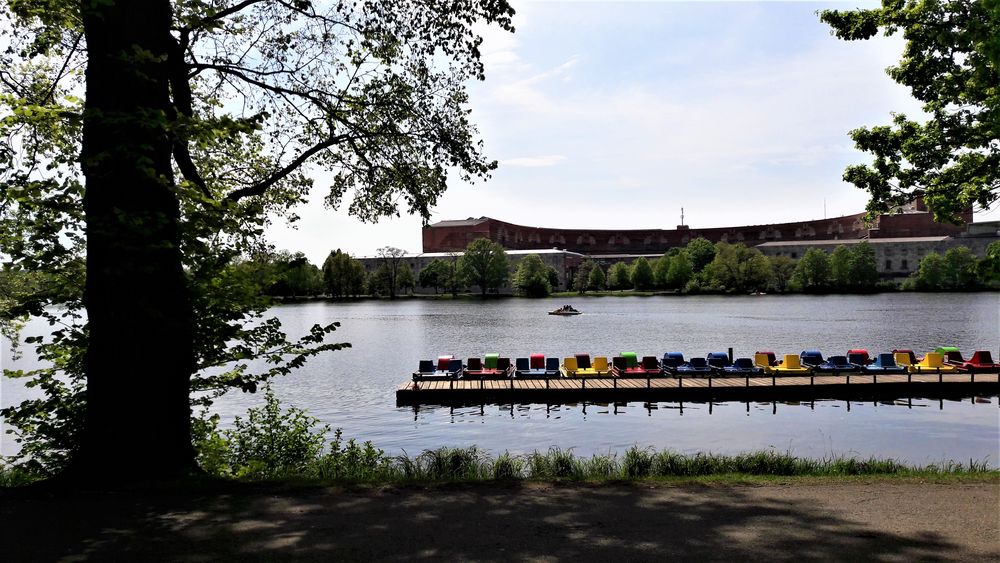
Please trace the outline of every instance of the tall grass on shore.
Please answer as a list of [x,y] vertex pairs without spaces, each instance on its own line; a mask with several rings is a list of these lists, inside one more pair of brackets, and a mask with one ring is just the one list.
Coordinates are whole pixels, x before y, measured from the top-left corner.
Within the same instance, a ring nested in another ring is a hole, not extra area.
[[[633,447],[625,451],[623,455],[601,454],[588,457],[576,455],[569,450],[556,448],[517,456],[506,452],[494,457],[476,447],[447,447],[425,451],[417,455],[389,456],[368,442],[361,444],[350,440],[305,464],[262,471],[258,462],[251,463],[252,472],[243,467],[234,471],[214,472],[219,477],[242,481],[314,481],[322,483],[414,483],[469,482],[558,481],[604,482],[711,477],[878,476],[927,477],[960,476],[1000,478],[1000,472],[985,461],[971,460],[967,463],[951,461],[925,466],[911,466],[892,459],[838,457],[818,459],[804,458],[769,450],[730,455],[699,453],[691,455],[667,450]],[[0,467],[0,487],[18,486],[37,479],[20,470]]]

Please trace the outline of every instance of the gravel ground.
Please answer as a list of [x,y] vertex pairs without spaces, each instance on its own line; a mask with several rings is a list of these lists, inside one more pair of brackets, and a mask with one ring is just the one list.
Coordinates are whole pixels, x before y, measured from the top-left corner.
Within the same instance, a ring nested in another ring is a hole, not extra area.
[[760,485],[566,484],[459,485],[424,487],[385,487],[373,489],[234,487],[191,491],[62,493],[42,490],[0,491],[0,556],[5,561],[213,561],[330,560],[633,561],[679,558],[702,560],[839,560],[912,561],[917,560],[1000,561],[1000,481],[927,483],[886,479],[867,482],[816,482]]

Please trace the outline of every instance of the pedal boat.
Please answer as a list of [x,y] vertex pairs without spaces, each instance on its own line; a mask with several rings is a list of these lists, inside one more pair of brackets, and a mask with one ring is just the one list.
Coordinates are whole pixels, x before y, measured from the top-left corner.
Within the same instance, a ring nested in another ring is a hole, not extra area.
[[677,374],[677,368],[685,363],[685,360],[683,354],[679,352],[665,352],[661,362],[661,369],[666,373]]
[[867,349],[852,349],[847,352],[846,356],[849,362],[863,368],[865,366],[871,364],[874,360],[869,354]]
[[706,356],[706,362],[713,370],[714,374],[719,375],[723,375],[726,367],[732,365],[727,352],[709,352]]
[[959,349],[953,346],[948,346],[946,347],[938,347],[935,352],[942,354],[945,363],[959,367],[966,362]]
[[664,372],[655,356],[644,356],[640,362],[635,352],[623,352],[619,356],[612,357],[612,374],[616,377],[633,377],[637,378],[654,377],[662,376]]
[[735,359],[732,364],[724,367],[724,375],[744,377],[747,376],[757,376],[765,373],[765,367],[756,366],[753,359],[744,357]]
[[829,357],[826,361],[812,368],[815,373],[830,373],[834,374],[845,373],[860,373],[862,370],[862,366],[851,363],[846,356],[836,355]]
[[691,357],[686,363],[682,364],[676,368],[676,373],[679,376],[694,377],[706,377],[714,374],[714,369],[710,366],[705,358],[697,357]]
[[761,369],[765,373],[771,373],[772,369],[779,364],[773,351],[757,351],[754,355],[754,366]]
[[463,378],[468,379],[506,379],[511,377],[514,372],[513,366],[511,366],[509,358],[501,358],[498,353],[485,354],[483,361],[479,358],[469,358],[463,373]]
[[[957,373],[961,370],[953,365],[945,364],[943,354],[935,352],[929,352],[918,362],[907,366],[908,372],[917,374],[924,373]],[[894,357],[899,364],[901,357],[906,358],[906,354],[898,353]]]
[[874,362],[863,367],[863,373],[886,374],[905,374],[908,368],[896,364],[892,353],[881,353],[875,358]]
[[566,316],[583,314],[571,306],[567,305],[554,310],[548,312],[549,315],[561,315]]
[[420,360],[418,366],[418,370],[412,373],[413,381],[429,381],[455,379],[459,378],[462,374],[464,367],[460,359],[456,359],[453,355],[444,355],[438,357],[436,365],[433,360]]
[[607,357],[603,356],[596,356],[591,364],[590,354],[577,354],[571,357],[566,357],[560,367],[560,371],[563,377],[587,377],[591,378],[598,377],[613,377],[608,361]]
[[1000,372],[1000,364],[994,362],[990,352],[985,350],[981,350],[973,353],[972,357],[968,360],[964,361],[959,367],[970,372]]
[[799,356],[799,363],[803,366],[811,368],[814,368],[824,363],[824,359],[822,353],[818,350],[803,350]]
[[551,378],[560,377],[559,364],[558,358],[553,357],[547,358],[542,354],[532,354],[527,358],[522,357],[515,359],[515,369],[514,374],[515,378],[528,379]]
[[771,367],[769,373],[780,376],[790,376],[808,374],[812,372],[809,367],[803,366],[799,355],[791,354],[785,354],[782,362],[777,365]]

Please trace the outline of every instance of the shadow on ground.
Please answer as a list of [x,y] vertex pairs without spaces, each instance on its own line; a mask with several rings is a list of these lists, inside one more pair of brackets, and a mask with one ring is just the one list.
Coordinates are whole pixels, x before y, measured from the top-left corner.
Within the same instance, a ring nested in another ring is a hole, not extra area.
[[[538,484],[449,486],[426,488],[395,487],[370,491],[331,489],[272,489],[257,487],[227,487],[220,492],[138,493],[50,493],[0,492],[0,533],[5,561],[39,560],[50,561],[162,560],[187,561],[307,559],[311,560],[532,560],[565,561],[656,560],[672,557],[689,559],[846,560],[913,561],[996,559],[996,522],[978,530],[986,544],[966,545],[952,530],[942,534],[940,522],[950,517],[953,529],[976,525],[968,514],[939,514],[940,506],[911,498],[913,505],[897,506],[898,495],[915,496],[938,486],[916,484],[898,491],[876,484],[790,487]],[[992,503],[992,507],[976,508],[996,520],[996,483],[985,483],[955,492],[937,491],[947,503]]]

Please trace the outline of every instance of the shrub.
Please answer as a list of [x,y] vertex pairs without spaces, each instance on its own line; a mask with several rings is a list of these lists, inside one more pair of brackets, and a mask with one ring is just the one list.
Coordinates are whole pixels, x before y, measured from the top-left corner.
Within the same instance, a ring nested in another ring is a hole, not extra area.
[[319,458],[325,442],[325,436],[330,430],[329,426],[318,427],[319,420],[307,415],[303,410],[291,407],[284,411],[270,387],[266,385],[264,394],[265,403],[263,407],[249,409],[246,420],[236,416],[233,429],[224,431],[223,436],[227,443],[226,461],[229,473],[238,477],[248,477],[262,479],[304,474],[308,466]]

